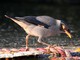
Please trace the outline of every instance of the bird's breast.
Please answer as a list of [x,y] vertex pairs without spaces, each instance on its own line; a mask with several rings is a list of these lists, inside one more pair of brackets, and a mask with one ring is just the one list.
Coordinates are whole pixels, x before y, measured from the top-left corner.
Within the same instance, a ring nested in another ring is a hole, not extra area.
[[45,26],[38,26],[34,25],[30,25],[26,28],[26,32],[31,35],[33,36],[37,36],[40,37],[38,36],[46,37],[53,36],[58,34],[58,31],[53,28],[49,28],[49,29],[43,27]]
[[36,36],[37,36],[40,37],[38,36],[46,37],[51,35],[51,33],[50,29],[44,28],[43,26],[39,26],[31,25],[27,27],[26,32],[31,35]]

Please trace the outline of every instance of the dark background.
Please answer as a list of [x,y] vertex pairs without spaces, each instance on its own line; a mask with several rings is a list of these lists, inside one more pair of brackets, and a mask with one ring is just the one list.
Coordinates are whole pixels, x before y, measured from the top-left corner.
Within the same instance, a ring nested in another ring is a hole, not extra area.
[[[23,30],[24,29],[19,28],[21,27],[17,25],[17,24],[10,20],[4,17],[4,15],[15,16],[32,16],[32,15],[36,16],[43,15],[47,15],[52,17],[56,19],[60,19],[65,21],[68,25],[71,30],[74,31],[74,35],[73,33],[74,38],[76,37],[80,38],[80,0],[9,0],[11,1],[7,0],[0,0],[0,39],[1,37],[0,42],[1,42],[0,44],[3,43],[1,46],[3,46],[3,44],[8,44],[8,43],[10,44],[13,39],[13,42],[15,43],[12,43],[12,45],[5,45],[8,46],[12,46],[14,44],[14,47],[16,43],[17,45],[18,43],[14,42],[19,40],[20,38],[21,40],[20,36],[24,35],[23,36],[24,38],[25,32]],[[24,42],[21,42],[21,44],[25,43],[23,40],[24,40],[23,37],[22,40]],[[22,35],[18,33],[22,33],[24,32],[24,34],[23,34]],[[78,39],[74,39],[74,43],[75,41],[76,40]],[[5,42],[5,43],[2,42],[6,41]],[[18,37],[19,39],[16,38]],[[69,39],[68,41],[70,41]],[[11,34],[8,34],[9,33]]]
[[3,27],[1,26],[6,24],[7,28],[9,26],[7,25],[14,23],[8,20],[3,16],[6,14],[12,16],[23,16],[27,15],[25,16],[30,15],[47,15],[52,16],[52,17],[57,19],[61,19],[68,22],[69,24],[73,25],[73,27],[79,31],[80,29],[79,30],[80,24],[80,16],[79,18],[80,14],[80,7],[79,3],[80,5],[80,0],[9,0],[11,1],[7,0],[1,0],[0,5],[0,23],[1,25],[0,26]]

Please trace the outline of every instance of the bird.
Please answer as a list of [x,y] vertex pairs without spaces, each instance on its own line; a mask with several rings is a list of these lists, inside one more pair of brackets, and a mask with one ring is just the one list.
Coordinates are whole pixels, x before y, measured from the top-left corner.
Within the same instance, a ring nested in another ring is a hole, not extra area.
[[26,38],[25,36],[26,40],[26,49],[30,48],[28,46],[28,41],[30,36],[33,36],[38,37],[37,41],[42,44],[47,46],[51,45],[42,41],[43,38],[48,38],[46,37],[52,36],[59,35],[57,34],[63,33],[67,34],[69,38],[72,38],[72,35],[71,35],[69,27],[68,28],[67,24],[65,24],[62,20],[56,19],[52,17],[46,15],[38,16],[30,16],[16,17],[11,17],[7,15],[5,15],[5,17],[10,19],[16,23],[23,28],[26,33]]

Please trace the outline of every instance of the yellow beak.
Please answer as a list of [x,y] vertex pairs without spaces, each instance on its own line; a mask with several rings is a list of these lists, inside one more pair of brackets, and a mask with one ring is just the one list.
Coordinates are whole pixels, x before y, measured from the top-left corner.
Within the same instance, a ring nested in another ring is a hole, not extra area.
[[63,24],[62,27],[64,31],[68,36],[70,38],[72,38],[71,34],[66,30],[65,31],[65,26]]

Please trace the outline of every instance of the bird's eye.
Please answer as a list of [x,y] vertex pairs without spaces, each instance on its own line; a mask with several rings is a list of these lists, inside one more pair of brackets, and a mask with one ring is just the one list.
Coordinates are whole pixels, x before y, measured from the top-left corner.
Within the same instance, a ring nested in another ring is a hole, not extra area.
[[63,31],[62,24],[60,24],[60,30]]

